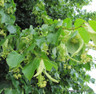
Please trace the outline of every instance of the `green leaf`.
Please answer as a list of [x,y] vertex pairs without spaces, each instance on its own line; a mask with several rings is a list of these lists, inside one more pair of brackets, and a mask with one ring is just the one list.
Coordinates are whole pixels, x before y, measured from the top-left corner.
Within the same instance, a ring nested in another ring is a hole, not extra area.
[[45,32],[48,31],[49,27],[48,24],[43,24],[41,28],[40,29],[40,30]]
[[16,90],[15,91],[15,93],[13,92],[14,93],[12,94],[18,93],[16,94],[21,94],[21,89],[19,85],[19,81],[14,78],[13,75],[10,75],[10,77],[12,84],[13,85],[15,89],[12,91]]
[[[3,88],[11,88],[11,83],[10,83],[6,81],[2,81],[1,79],[0,84],[0,92],[1,92],[5,89]],[[0,93],[1,94],[3,93]]]
[[85,81],[89,82],[89,81],[91,78],[91,76],[87,74],[85,76]]
[[52,50],[52,57],[55,58],[56,58],[57,54],[56,56],[57,50],[55,46]]
[[15,37],[15,35],[8,35],[6,38],[1,40],[0,42],[0,46],[2,46],[4,42],[8,39],[13,38],[11,37]]
[[15,51],[14,51],[10,53],[9,52],[7,59],[6,58],[7,63],[11,69],[12,68],[16,67],[24,60],[24,56],[19,54]]
[[91,68],[90,63],[86,63],[85,65],[84,63],[84,67],[86,70],[90,70]]
[[12,88],[8,89],[6,89],[5,92],[5,94],[13,94]]
[[38,67],[40,63],[40,60],[42,59],[36,58],[35,59],[25,66],[22,71],[26,78],[30,81],[33,76],[35,71]]
[[6,90],[5,88],[5,94],[19,94],[16,90],[11,88],[7,88]]
[[91,20],[87,21],[89,22],[89,24],[96,33],[96,21]]
[[0,94],[2,94],[3,90],[4,89],[0,90]]
[[61,25],[62,27],[63,21],[61,20],[57,22],[56,27],[57,28],[59,28]]
[[54,62],[50,60],[49,59],[45,53],[40,53],[41,56],[39,57],[43,59],[44,63],[45,66],[47,71],[50,71],[52,68],[53,66],[57,71],[58,67],[57,64]]
[[90,37],[96,46],[96,32],[95,34],[91,33],[89,33],[90,35]]
[[12,34],[16,33],[16,27],[13,25],[8,25],[7,30],[8,28],[8,31]]
[[79,47],[79,43],[75,44],[73,44],[70,40],[66,43],[67,51],[72,54],[76,52],[77,51]]
[[9,20],[9,15],[5,14],[3,10],[0,10],[1,19],[1,23],[7,23]]
[[88,43],[90,39],[89,32],[88,34],[87,30],[83,27],[80,28],[76,30],[78,30],[81,37],[84,41],[86,43]]
[[50,33],[49,35],[48,33],[47,40],[48,42],[54,44],[55,44],[56,40],[56,35],[52,33]]
[[33,35],[36,34],[35,30],[34,30],[32,25],[31,24],[29,29]]
[[94,84],[95,84],[95,80],[96,79],[92,78],[89,80]]
[[70,18],[67,18],[63,20],[63,26],[67,28],[71,28],[72,26],[72,22]]
[[28,53],[30,52],[28,51],[33,51],[36,45],[34,42],[33,44],[32,44],[27,48],[26,49],[24,52],[24,56],[25,55]]
[[27,49],[27,51],[33,51],[34,48],[36,44],[34,43],[30,45]]
[[47,42],[53,44],[57,44],[58,43],[58,39],[60,35],[62,28],[58,28],[60,29],[55,33],[49,33],[47,36]]
[[57,64],[54,62],[47,59],[44,59],[44,64],[46,68],[47,71],[51,71],[52,67],[54,67],[57,71],[58,67]]
[[80,26],[84,24],[82,23],[86,22],[82,19],[76,19],[75,23],[74,24],[75,27],[79,27]]
[[41,47],[41,45],[45,42],[46,42],[45,38],[41,37],[41,38],[36,39],[36,44],[39,46],[37,47]]
[[91,27],[88,23],[85,23],[86,27],[85,28],[88,32],[90,36],[90,40],[91,38],[94,43],[95,45],[96,43],[96,33]]
[[10,24],[14,24],[15,20],[15,16],[11,15],[10,17],[7,13],[3,12],[5,11],[1,9],[0,12],[1,19],[1,23],[5,23],[6,25]]
[[71,34],[71,38],[74,38],[78,33],[77,29],[76,31]]

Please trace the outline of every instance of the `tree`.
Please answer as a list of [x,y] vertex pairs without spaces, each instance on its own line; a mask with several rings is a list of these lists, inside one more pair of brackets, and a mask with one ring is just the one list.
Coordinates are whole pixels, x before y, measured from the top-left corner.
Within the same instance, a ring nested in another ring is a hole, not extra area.
[[[46,12],[45,16],[47,14],[49,16],[53,19],[62,19],[62,20],[68,17],[69,19],[70,17],[73,21],[75,18],[79,18],[77,17],[76,16],[76,12],[80,14],[80,13],[84,13],[81,10],[83,6],[88,4],[88,3],[93,0],[44,0],[43,5],[44,3],[44,9],[40,11],[46,11]],[[37,27],[40,23],[40,21],[42,25],[43,23],[41,19],[41,14],[37,15],[34,14],[34,11],[36,11],[34,10],[39,11],[37,7],[37,9],[33,9],[34,7],[34,6],[39,7],[39,3],[37,6],[35,5],[40,1],[36,0],[35,1],[34,3],[34,0],[26,0],[28,1],[22,0],[15,0],[17,10],[16,8],[16,22],[21,28],[25,28],[31,26],[29,25],[34,25],[32,26]],[[40,6],[42,6],[41,4]],[[81,17],[80,15],[79,17]],[[25,20],[26,18],[26,22]]]
[[[91,20],[87,22],[86,21],[75,16],[74,7],[76,7],[75,11],[80,9],[83,5],[88,4],[90,0],[78,0],[80,1],[72,0],[35,0],[37,1],[31,0],[26,1],[24,0],[3,0],[1,1],[0,2],[0,34],[0,55],[1,61],[0,65],[2,66],[0,70],[0,78],[3,78],[0,83],[0,92],[6,94],[19,94],[23,93],[28,94],[63,94],[70,94],[69,88],[71,87],[76,91],[72,92],[78,94],[76,93],[88,92],[93,94],[93,90],[85,83],[90,81],[94,83],[94,79],[93,79],[88,75],[86,74],[86,70],[91,70],[91,67],[96,65],[95,64],[92,59],[92,56],[88,55],[88,50],[92,48],[92,49],[96,49],[95,45],[90,45],[89,42],[91,40],[96,44],[96,26],[95,21]],[[6,68],[5,72],[3,74],[2,71]]]

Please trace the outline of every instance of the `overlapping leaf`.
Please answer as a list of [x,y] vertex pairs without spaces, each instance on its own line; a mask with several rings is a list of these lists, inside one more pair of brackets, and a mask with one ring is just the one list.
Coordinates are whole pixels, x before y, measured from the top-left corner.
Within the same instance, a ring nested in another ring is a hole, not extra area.
[[35,71],[38,67],[40,63],[40,59],[38,58],[36,58],[32,61],[28,63],[30,64],[28,64],[24,67],[22,71],[25,76],[28,80],[32,80],[31,79],[33,76]]

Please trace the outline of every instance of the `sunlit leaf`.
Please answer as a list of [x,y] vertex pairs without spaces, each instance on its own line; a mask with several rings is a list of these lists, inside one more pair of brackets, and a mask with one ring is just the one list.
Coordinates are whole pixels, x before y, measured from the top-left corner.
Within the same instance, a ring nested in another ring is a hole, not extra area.
[[13,68],[19,66],[17,65],[21,65],[19,64],[24,60],[24,56],[19,54],[15,51],[14,51],[10,53],[9,54],[6,60],[8,65],[9,65],[10,68]]
[[90,39],[89,32],[88,34],[87,30],[83,27],[80,28],[76,30],[78,30],[81,37],[84,41],[86,43],[88,43]]
[[90,38],[91,39],[93,40],[94,44],[96,44],[96,33],[91,27],[88,23],[85,23],[86,27],[84,28],[89,32]]
[[75,23],[74,24],[75,27],[79,27],[83,25],[85,21],[82,19],[76,19]]
[[67,28],[71,28],[72,26],[72,22],[70,18],[67,18],[63,20],[63,26]]
[[96,33],[96,21],[91,20],[87,21],[89,22],[89,24]]

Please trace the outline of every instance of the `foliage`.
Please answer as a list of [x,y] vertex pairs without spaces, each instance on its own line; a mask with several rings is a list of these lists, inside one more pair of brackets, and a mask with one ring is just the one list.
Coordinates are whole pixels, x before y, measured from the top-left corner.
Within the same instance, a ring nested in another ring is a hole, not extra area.
[[[68,1],[58,0],[57,1],[52,0],[52,3],[50,4],[51,0],[48,3],[48,0],[42,1],[44,0],[39,0],[33,1],[32,6],[29,6],[23,5],[26,10],[27,11],[28,11],[24,17],[25,18],[19,18],[18,20],[18,13],[20,13],[18,8],[17,9],[17,11],[16,10],[16,5],[13,1],[21,3],[24,2],[28,4],[32,1],[28,0],[28,2],[24,0],[18,0],[20,1],[14,0],[4,0],[0,1],[0,2],[0,41],[0,76],[0,93],[5,94],[50,94],[70,94],[69,89],[71,87],[75,90],[76,90],[78,94],[88,90],[89,94],[93,94],[93,91],[86,83],[90,81],[94,83],[94,79],[93,79],[88,75],[86,73],[87,70],[91,70],[91,67],[95,65],[90,55],[88,55],[88,50],[92,48],[96,50],[96,46],[94,45],[89,45],[90,40],[94,42],[95,45],[96,43],[96,21],[91,20],[91,21],[86,22],[85,20],[81,19],[77,19],[73,22],[72,18],[65,18],[69,16],[65,16],[61,13],[64,13],[60,10],[60,6],[63,11],[63,5],[61,6],[62,1],[66,5]],[[74,6],[82,7],[85,1],[88,1],[86,0],[79,0],[79,1],[75,3],[71,6],[73,11]],[[28,25],[29,26],[25,26],[28,22],[29,21],[25,19],[28,14],[31,14],[32,18],[29,17],[30,21]],[[53,14],[52,6],[53,4],[53,9],[58,9],[56,13]],[[2,72],[4,67],[6,69],[4,73],[4,75]],[[59,1],[58,6],[55,7],[55,4]],[[75,0],[70,1],[71,3],[75,2]],[[18,7],[21,8],[22,6],[17,5],[17,8]],[[59,11],[61,11],[60,14],[62,16],[59,16]],[[18,25],[19,20],[20,19],[21,23],[19,24]],[[15,11],[17,12],[18,12],[15,16]],[[21,15],[24,16],[23,12]],[[31,27],[27,28],[26,28],[26,27],[30,26]],[[22,29],[20,28],[25,28],[27,29]],[[69,4],[67,7],[71,4],[68,3]],[[83,4],[80,3],[83,2]],[[32,14],[29,13],[32,12]],[[52,7],[50,8],[47,7]]]
[[[21,28],[26,29],[24,28],[29,28],[31,24],[32,25],[35,27],[36,27],[41,24],[43,24],[41,17],[41,13],[37,15],[34,14],[34,11],[41,11],[43,13],[45,13],[53,19],[62,19],[62,20],[68,17],[69,18],[71,18],[74,22],[74,19],[78,18],[78,16],[84,18],[84,16],[87,20],[87,17],[83,15],[82,16],[80,15],[76,15],[76,12],[80,14],[85,12],[80,11],[82,10],[80,9],[85,5],[86,5],[91,1],[93,0],[43,0],[45,1],[41,4],[40,2],[38,5],[39,0],[35,0],[35,3],[34,0],[26,0],[28,1],[22,0],[14,0],[16,4],[16,22]],[[43,5],[43,3],[45,8],[44,9],[46,11],[43,11]],[[38,7],[41,6],[42,9],[40,10],[38,9],[40,8],[37,8]],[[37,7],[36,6],[36,10],[35,7],[36,5]],[[25,20],[26,18],[26,22]]]

